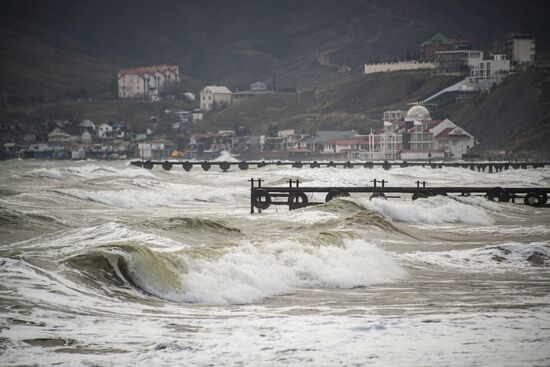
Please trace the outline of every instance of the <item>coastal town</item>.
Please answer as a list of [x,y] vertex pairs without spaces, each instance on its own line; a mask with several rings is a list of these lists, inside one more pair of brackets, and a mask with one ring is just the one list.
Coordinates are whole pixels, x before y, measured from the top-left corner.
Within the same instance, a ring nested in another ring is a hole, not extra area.
[[[230,90],[228,86],[206,85],[196,94],[190,91],[177,95],[171,94],[171,86],[181,80],[181,71],[178,65],[156,65],[118,70],[117,78],[117,99],[135,99],[157,103],[166,98],[183,98],[191,109],[165,110],[162,116],[149,116],[150,122],[146,128],[136,129],[131,121],[94,121],[87,119],[76,121],[53,118],[36,122],[31,128],[12,122],[0,123],[1,158],[70,159],[210,159],[215,158],[225,151],[242,158],[381,160],[463,159],[469,156],[478,143],[478,139],[451,118],[436,118],[439,98],[446,96],[455,99],[466,99],[489,93],[511,74],[523,72],[535,63],[535,37],[529,33],[509,33],[505,38],[493,40],[489,58],[483,51],[474,49],[468,40],[439,33],[421,43],[417,54],[414,58],[409,55],[403,61],[365,63],[362,67],[363,74],[409,71],[428,71],[433,75],[455,75],[459,80],[432,95],[416,101],[403,101],[401,109],[384,111],[378,118],[379,127],[368,131],[344,130],[297,131],[298,129],[271,130],[253,135],[245,128],[230,130],[204,131],[200,125],[212,114],[258,97],[284,93],[300,96],[299,91],[276,90],[274,77],[270,85],[263,81],[252,81],[247,90]],[[355,69],[343,64],[337,72],[354,73]]]

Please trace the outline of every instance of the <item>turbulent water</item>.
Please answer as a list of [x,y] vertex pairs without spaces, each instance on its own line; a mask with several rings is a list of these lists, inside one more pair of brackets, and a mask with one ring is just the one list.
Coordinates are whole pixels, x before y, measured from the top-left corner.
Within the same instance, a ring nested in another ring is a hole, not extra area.
[[[266,365],[357,366],[418,366],[481,365],[485,366],[550,365],[550,208],[534,208],[518,204],[490,202],[481,197],[434,197],[413,202],[408,198],[393,198],[386,201],[357,194],[322,205],[289,212],[283,207],[272,207],[260,214],[249,215],[249,178],[265,178],[265,185],[285,185],[288,178],[300,178],[305,186],[363,186],[375,178],[388,180],[390,186],[413,185],[418,178],[432,185],[550,186],[550,168],[506,171],[488,174],[457,168],[421,168],[367,169],[267,167],[221,173],[215,167],[206,173],[196,166],[188,173],[177,167],[167,172],[157,167],[152,171],[130,166],[128,162],[70,162],[11,161],[0,163],[0,365],[109,365],[262,366]],[[310,200],[322,201],[324,196],[313,196]]]

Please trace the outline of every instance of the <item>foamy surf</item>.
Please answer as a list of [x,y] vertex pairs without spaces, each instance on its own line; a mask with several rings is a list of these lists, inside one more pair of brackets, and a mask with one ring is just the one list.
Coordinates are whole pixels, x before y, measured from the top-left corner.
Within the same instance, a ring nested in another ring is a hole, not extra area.
[[511,242],[494,245],[488,245],[480,248],[433,252],[418,252],[398,255],[402,258],[412,261],[417,264],[427,264],[447,268],[458,269],[462,271],[483,272],[491,271],[494,272],[503,272],[518,269],[534,269],[536,272],[538,268],[550,266],[550,243],[546,242],[538,242],[526,243]]
[[342,245],[307,245],[291,241],[283,241],[267,244],[245,242],[238,245],[223,246],[216,249],[193,249],[174,252],[156,252],[137,244],[125,244],[102,247],[92,250],[92,254],[98,251],[108,259],[119,277],[147,293],[163,299],[179,302],[215,304],[243,304],[261,301],[265,298],[294,292],[297,288],[351,288],[395,281],[405,276],[405,271],[390,255],[372,244],[361,240],[344,240]]
[[[304,186],[327,185],[368,186],[373,178],[389,180],[391,186],[412,185],[418,178],[429,179],[429,186],[483,184],[507,187],[522,181],[524,185],[547,186],[550,169],[510,170],[504,174],[485,174],[462,169],[396,168],[391,170],[326,168],[315,169],[272,166],[243,171],[233,167],[225,174],[215,167],[205,172],[198,165],[188,172],[176,165],[168,172],[157,166],[150,171],[120,161],[74,162],[9,161],[0,180],[2,239],[0,250],[1,293],[0,318],[2,360],[5,365],[172,365],[184,363],[191,365],[408,365],[548,365],[550,335],[547,331],[550,287],[547,237],[550,210],[488,201],[480,197],[438,197],[415,201],[391,199],[385,202],[368,201],[368,195],[354,195],[322,205],[293,211],[273,206],[259,214],[250,215],[250,177],[261,178],[278,185],[287,185],[287,179],[300,179]],[[487,226],[484,215],[496,223]],[[324,194],[309,200],[324,201]],[[17,195],[10,195],[16,181]],[[48,218],[56,218],[50,230]],[[37,176],[29,172],[44,168]]]
[[408,200],[389,200],[361,198],[352,199],[357,203],[366,209],[379,213],[392,220],[411,223],[432,224],[459,223],[475,225],[489,225],[494,223],[494,219],[483,209],[450,198],[437,196],[414,201]]

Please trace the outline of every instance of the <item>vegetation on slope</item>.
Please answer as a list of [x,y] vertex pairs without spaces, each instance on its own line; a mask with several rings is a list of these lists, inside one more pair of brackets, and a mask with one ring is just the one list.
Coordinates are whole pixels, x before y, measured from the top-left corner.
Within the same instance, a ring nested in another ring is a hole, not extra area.
[[483,149],[527,150],[535,150],[550,151],[550,72],[538,70],[531,68],[525,72],[510,76],[490,94],[457,104],[448,109],[452,119],[457,121],[466,129],[478,138]]
[[371,128],[381,128],[383,111],[391,109],[402,109],[407,107],[403,102],[415,102],[430,95],[452,83],[457,78],[445,76],[430,76],[430,72],[397,72],[362,75],[342,75],[316,90],[303,90],[295,94],[280,94],[257,97],[247,100],[223,110],[210,113],[206,117],[205,123],[196,128],[202,130],[226,128],[245,125],[252,133],[262,133],[271,128],[278,129],[293,128],[298,131],[314,131],[322,129],[356,129],[367,134]]

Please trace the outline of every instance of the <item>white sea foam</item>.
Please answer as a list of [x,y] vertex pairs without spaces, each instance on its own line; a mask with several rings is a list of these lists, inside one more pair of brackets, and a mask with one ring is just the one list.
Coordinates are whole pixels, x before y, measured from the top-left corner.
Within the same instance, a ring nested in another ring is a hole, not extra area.
[[[269,214],[271,218],[289,222],[294,222],[304,224],[311,224],[327,222],[329,221],[338,219],[340,217],[338,215],[330,212],[317,210],[299,210],[289,212],[285,211],[278,213],[275,215]],[[263,219],[262,215],[255,215],[248,218],[254,220],[261,220]]]
[[448,198],[438,196],[414,201],[406,200],[408,201],[389,200],[360,198],[353,200],[366,209],[379,213],[392,220],[414,223],[432,224],[455,223],[461,223],[477,225],[489,225],[494,223],[494,219],[482,209]]
[[238,162],[239,160],[232,156],[229,152],[224,150],[221,153],[214,161],[219,162],[227,161],[228,162]]
[[516,241],[495,245],[489,245],[478,248],[470,249],[435,252],[423,252],[419,251],[412,253],[398,255],[401,257],[416,263],[427,264],[450,268],[476,272],[498,271],[504,271],[519,268],[527,268],[550,265],[550,243],[546,242],[518,243]]
[[204,190],[204,186],[196,185],[189,185],[163,184],[153,188],[113,190],[89,191],[78,189],[56,189],[50,190],[58,193],[78,199],[95,202],[119,208],[131,208],[169,206],[177,205],[191,201],[201,201],[214,203],[227,202],[234,202],[248,198],[248,193],[246,189],[236,190],[225,188],[211,188],[208,190]]
[[405,271],[393,260],[392,256],[371,244],[360,240],[347,240],[343,246],[308,246],[290,241],[283,241],[262,245],[248,243],[228,249],[223,255],[217,258],[185,258],[189,270],[182,275],[183,294],[157,294],[158,296],[178,301],[220,304],[237,304],[255,302],[267,297],[291,292],[296,288],[306,287],[337,288],[348,288],[395,281],[405,275]]
[[151,171],[141,168],[132,166],[116,167],[103,166],[92,164],[87,164],[85,165],[75,165],[63,167],[47,168],[38,168],[30,171],[30,175],[34,176],[58,180],[85,179],[113,176],[132,177],[138,177],[142,176],[151,177],[156,177]]

